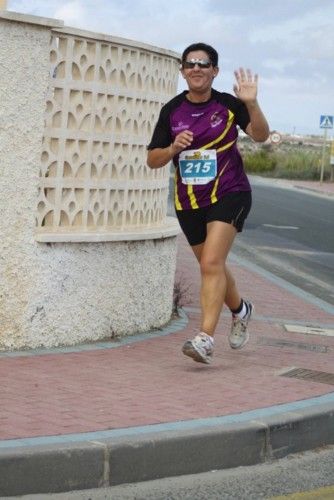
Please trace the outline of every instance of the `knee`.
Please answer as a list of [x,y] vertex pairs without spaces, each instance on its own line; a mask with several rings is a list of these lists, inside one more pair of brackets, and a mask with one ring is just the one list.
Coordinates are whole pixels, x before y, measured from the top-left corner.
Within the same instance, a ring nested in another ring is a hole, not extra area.
[[222,272],[225,272],[225,263],[221,261],[221,260],[214,257],[208,256],[203,256],[201,259],[200,266],[201,274],[218,274]]

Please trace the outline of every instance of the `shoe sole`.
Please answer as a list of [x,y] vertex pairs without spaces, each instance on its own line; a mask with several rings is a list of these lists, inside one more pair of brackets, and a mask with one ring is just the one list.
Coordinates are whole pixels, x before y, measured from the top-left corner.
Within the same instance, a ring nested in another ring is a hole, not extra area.
[[182,350],[183,354],[193,359],[194,361],[206,364],[210,364],[211,360],[203,357],[196,349],[193,345],[191,341],[188,341],[183,345]]

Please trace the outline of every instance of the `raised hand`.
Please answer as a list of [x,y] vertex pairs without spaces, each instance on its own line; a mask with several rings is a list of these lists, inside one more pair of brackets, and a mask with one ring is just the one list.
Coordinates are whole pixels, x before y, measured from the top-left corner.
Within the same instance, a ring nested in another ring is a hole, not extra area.
[[255,102],[257,97],[258,81],[258,75],[256,74],[253,75],[250,69],[239,68],[239,69],[234,71],[236,82],[233,87],[236,96],[240,99],[245,103]]

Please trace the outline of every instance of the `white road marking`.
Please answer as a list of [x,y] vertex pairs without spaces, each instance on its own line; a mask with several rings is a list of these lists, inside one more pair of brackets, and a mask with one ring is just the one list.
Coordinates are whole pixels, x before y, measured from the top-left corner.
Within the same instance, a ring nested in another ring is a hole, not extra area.
[[262,226],[267,227],[279,229],[287,229],[298,230],[299,228],[300,227],[294,226],[290,226],[278,225],[266,224],[262,224]]

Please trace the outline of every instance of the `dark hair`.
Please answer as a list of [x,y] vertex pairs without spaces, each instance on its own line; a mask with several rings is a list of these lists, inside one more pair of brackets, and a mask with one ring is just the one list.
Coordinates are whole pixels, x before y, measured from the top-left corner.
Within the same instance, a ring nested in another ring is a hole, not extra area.
[[215,68],[218,64],[218,54],[216,50],[211,46],[201,42],[197,42],[199,43],[194,43],[188,46],[183,52],[181,60],[181,64],[183,64],[186,60],[187,55],[191,52],[200,50],[205,52],[207,53],[212,64]]

